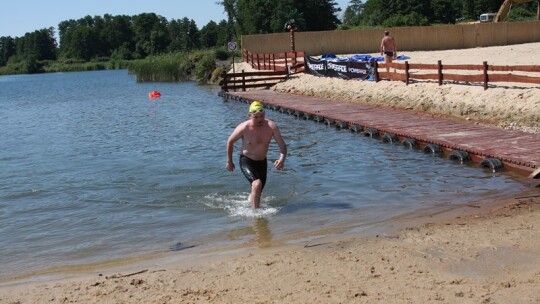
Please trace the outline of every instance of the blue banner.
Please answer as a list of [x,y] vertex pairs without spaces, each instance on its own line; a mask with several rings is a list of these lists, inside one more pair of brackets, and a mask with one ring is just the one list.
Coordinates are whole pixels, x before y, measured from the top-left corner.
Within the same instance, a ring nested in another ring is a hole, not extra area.
[[355,79],[364,80],[372,78],[373,69],[370,62],[354,61],[330,61],[314,58],[309,56],[305,56],[305,61],[306,65],[305,72],[316,76],[333,77],[338,77],[344,79]]

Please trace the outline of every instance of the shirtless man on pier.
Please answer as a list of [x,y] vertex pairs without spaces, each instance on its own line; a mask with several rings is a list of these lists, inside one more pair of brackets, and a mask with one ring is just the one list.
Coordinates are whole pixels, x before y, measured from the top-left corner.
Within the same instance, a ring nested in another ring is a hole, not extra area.
[[[385,31],[384,36],[381,41],[380,47],[381,55],[383,55],[384,53],[385,59],[385,63],[387,64],[391,64],[393,60],[397,58],[397,46],[394,37],[390,36],[389,31]],[[387,65],[386,69],[388,73],[389,71],[389,66]]]

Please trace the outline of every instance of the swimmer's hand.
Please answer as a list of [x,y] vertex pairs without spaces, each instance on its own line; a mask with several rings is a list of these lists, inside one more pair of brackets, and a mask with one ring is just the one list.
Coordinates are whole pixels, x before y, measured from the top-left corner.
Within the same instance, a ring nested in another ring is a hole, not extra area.
[[233,162],[227,162],[226,167],[226,168],[229,172],[233,172],[235,170],[235,166]]
[[281,159],[279,159],[274,162],[274,167],[278,170],[283,170],[284,166],[284,163],[285,161]]

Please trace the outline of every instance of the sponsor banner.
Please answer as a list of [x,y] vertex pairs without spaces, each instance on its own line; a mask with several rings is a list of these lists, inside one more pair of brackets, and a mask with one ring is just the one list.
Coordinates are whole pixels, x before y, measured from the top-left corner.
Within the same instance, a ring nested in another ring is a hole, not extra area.
[[329,77],[337,77],[345,79],[349,79],[348,74],[348,62],[336,62],[328,61],[327,64],[326,76]]
[[359,62],[351,61],[350,63],[349,61],[348,71],[348,75],[350,79],[360,79],[365,80],[369,78],[369,79],[373,79],[372,75],[373,71],[373,69],[370,63],[366,62]]
[[305,55],[306,71],[307,73],[318,76],[333,77],[337,77],[345,79],[356,79],[363,80],[372,78],[372,69],[369,62],[363,62],[349,61],[335,62],[316,59]]
[[319,60],[308,56],[304,56],[305,68],[306,73],[308,73],[317,76],[325,76],[326,74],[326,60]]

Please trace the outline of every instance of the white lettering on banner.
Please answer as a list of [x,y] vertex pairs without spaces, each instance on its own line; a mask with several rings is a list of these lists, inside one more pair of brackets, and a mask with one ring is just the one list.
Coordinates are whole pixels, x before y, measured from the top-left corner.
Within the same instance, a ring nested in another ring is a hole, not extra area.
[[364,74],[368,74],[368,71],[364,69],[353,68],[349,68],[349,72],[351,73]]
[[317,64],[309,63],[308,61],[308,65],[310,69],[314,70],[323,71],[324,69],[324,64]]
[[328,62],[328,69],[329,69],[345,73],[347,72],[347,67],[344,65],[337,65],[330,62]]

